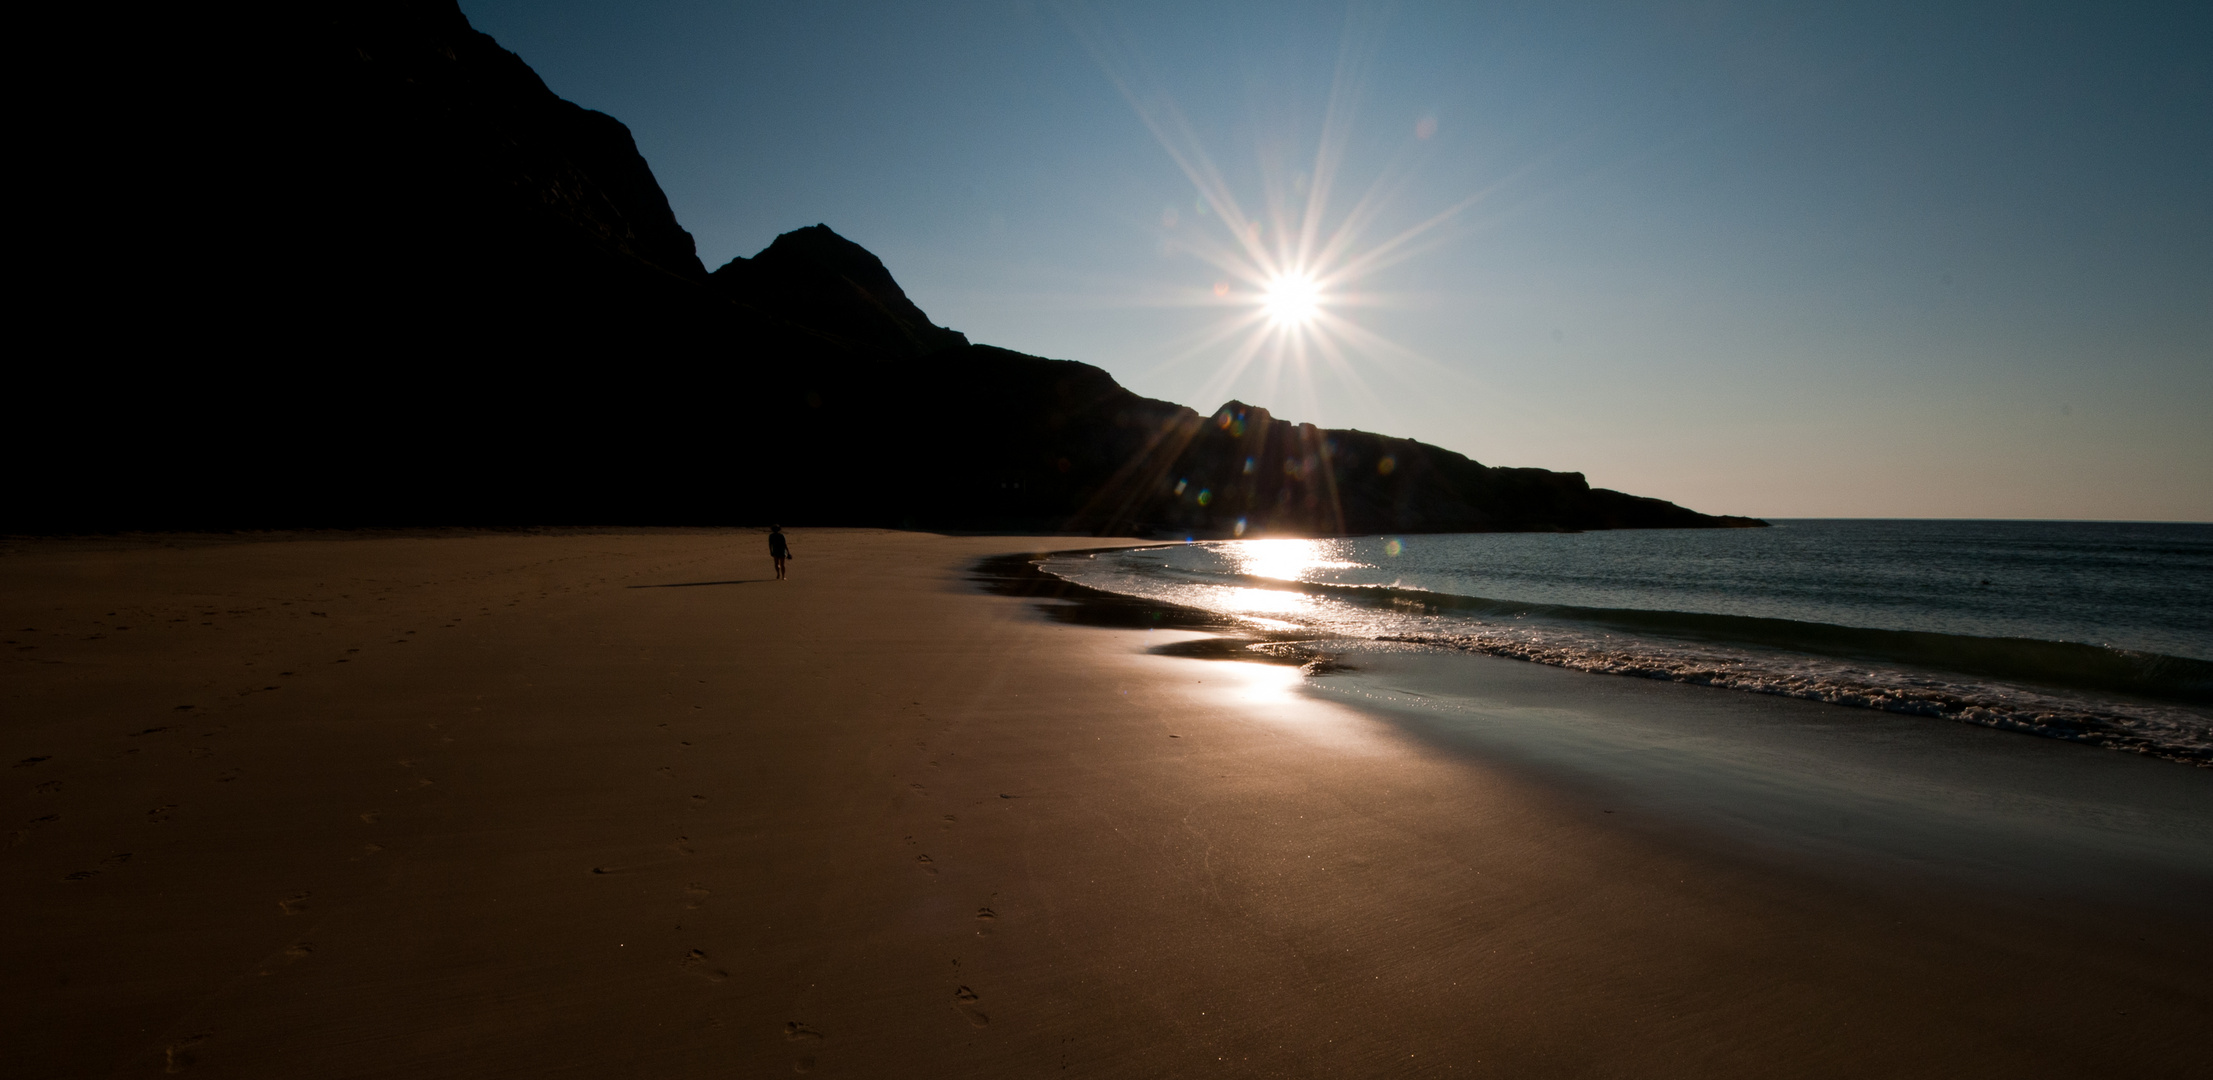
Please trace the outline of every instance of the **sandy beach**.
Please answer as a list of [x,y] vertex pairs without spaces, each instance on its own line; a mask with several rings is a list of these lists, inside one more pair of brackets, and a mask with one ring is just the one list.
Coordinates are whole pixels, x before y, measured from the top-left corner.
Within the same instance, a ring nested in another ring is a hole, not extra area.
[[0,548],[0,629],[5,631],[4,987],[11,1072],[24,1076],[928,1076],[2202,1076],[2213,1001],[2213,932],[2194,917],[1880,875],[1830,876],[1630,820],[1566,788],[1301,689],[1299,668],[1149,653],[1197,633],[1076,626],[969,580],[985,555],[1098,546],[1103,541],[794,529],[792,578],[773,582],[760,530],[15,540]]

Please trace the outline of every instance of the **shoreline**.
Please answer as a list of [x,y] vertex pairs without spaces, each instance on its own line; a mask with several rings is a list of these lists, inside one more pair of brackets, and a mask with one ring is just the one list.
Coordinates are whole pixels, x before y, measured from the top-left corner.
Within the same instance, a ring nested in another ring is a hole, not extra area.
[[1888,877],[1938,891],[1960,890],[2002,903],[2068,897],[2091,905],[2206,920],[2213,914],[2213,786],[2203,772],[2151,757],[1991,728],[1789,698],[1715,692],[1713,688],[1652,680],[1589,680],[1582,671],[1419,647],[1345,653],[1346,673],[1308,682],[1308,693],[1392,718],[1411,737],[1604,805],[1624,815],[1620,823],[1724,859],[1747,859],[1838,882]]
[[[1604,609],[1451,595],[1414,586],[1233,576],[1215,586],[1284,595],[1310,633],[1364,643],[1397,642],[1595,674],[1624,676],[1928,718],[2101,747],[2213,770],[2213,714],[2206,711],[2213,661],[2044,639],[1976,636],[1656,609]],[[1210,598],[1222,588],[1117,565],[1099,571],[1076,561],[1049,572],[1160,603],[1188,589]],[[1765,627],[1766,634],[1745,636],[1746,626]]]
[[2003,898],[2049,894],[2213,919],[2213,842],[2213,791],[2199,775],[2178,774],[2154,754],[2107,755],[2111,747],[1994,725],[1649,676],[1592,683],[1593,671],[1411,637],[1353,638],[1320,627],[1272,632],[1229,614],[1096,588],[1046,571],[1034,556],[997,556],[977,564],[975,577],[995,594],[1038,598],[1046,616],[1078,626],[1187,630],[1199,636],[1146,649],[1149,655],[1296,666],[1306,694],[1388,719],[1415,739],[1598,801],[1635,807],[1653,835],[1730,859],[1750,858],[1841,881],[1860,869]]
[[197,1067],[241,1075],[472,1075],[577,1070],[687,1076],[771,1073],[1140,1076],[1208,1069],[1238,1075],[1937,1075],[2168,1074],[2194,1067],[2213,932],[2154,914],[2116,926],[2111,905],[2015,903],[1877,872],[1846,888],[1753,858],[1731,859],[1640,831],[1575,788],[1412,736],[1401,723],[1308,694],[1291,664],[1205,663],[1156,649],[1204,630],[1095,628],[969,580],[980,558],[1100,542],[823,530],[794,532],[793,580],[771,583],[757,532],[409,538],[92,551],[39,542],[0,555],[11,655],[9,908],[6,990],[18,1059],[40,1075],[118,1075]]

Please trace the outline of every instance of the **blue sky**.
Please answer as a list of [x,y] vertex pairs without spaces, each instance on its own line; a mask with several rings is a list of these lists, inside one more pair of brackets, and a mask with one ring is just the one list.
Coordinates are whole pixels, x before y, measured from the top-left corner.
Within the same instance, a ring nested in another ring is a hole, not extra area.
[[[1582,470],[1596,483],[1712,511],[1755,515],[2213,519],[2213,7],[2198,5],[1397,4],[629,3],[463,1],[472,22],[528,61],[557,93],[628,123],[709,268],[819,221],[876,252],[926,312],[978,341],[1100,365],[1131,389],[1205,410],[1234,395],[1291,419],[1419,437],[1494,464]],[[1317,175],[1333,177],[1318,223],[1327,238],[1368,199],[1343,252],[1356,257],[1430,221],[1378,264],[1324,290],[1327,325],[1224,332],[1257,314],[1261,290],[1200,253],[1238,250],[1224,213],[1262,222],[1261,253],[1293,250]],[[1325,128],[1337,138],[1334,168],[1316,168]],[[1239,345],[1260,330],[1259,351],[1238,367]]]

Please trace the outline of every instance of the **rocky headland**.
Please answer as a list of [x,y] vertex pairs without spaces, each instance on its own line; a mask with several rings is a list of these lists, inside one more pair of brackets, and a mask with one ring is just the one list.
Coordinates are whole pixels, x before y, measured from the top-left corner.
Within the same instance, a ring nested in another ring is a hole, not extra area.
[[17,431],[32,460],[0,526],[19,531],[401,525],[812,523],[953,529],[1204,535],[1759,526],[1588,485],[1582,474],[1491,466],[1419,441],[1292,423],[1235,400],[1207,413],[1130,393],[1099,368],[981,345],[928,319],[872,253],[817,224],[709,272],[623,124],[555,96],[523,61],[471,27],[452,0],[317,4],[278,21],[211,15],[164,44],[163,93],[195,106],[192,126],[163,128],[156,161],[134,165],[166,177],[159,200],[108,190],[119,236],[176,260],[171,273],[135,271],[52,287],[83,313],[90,344],[30,376]]

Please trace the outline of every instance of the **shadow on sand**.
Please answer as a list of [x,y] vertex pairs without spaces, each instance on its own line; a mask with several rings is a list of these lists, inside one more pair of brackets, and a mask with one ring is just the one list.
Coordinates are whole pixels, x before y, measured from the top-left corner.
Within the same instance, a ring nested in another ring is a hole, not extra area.
[[737,585],[768,582],[774,579],[743,579],[741,580],[713,581],[636,585],[625,587],[631,589],[662,588],[716,586],[727,585]]

